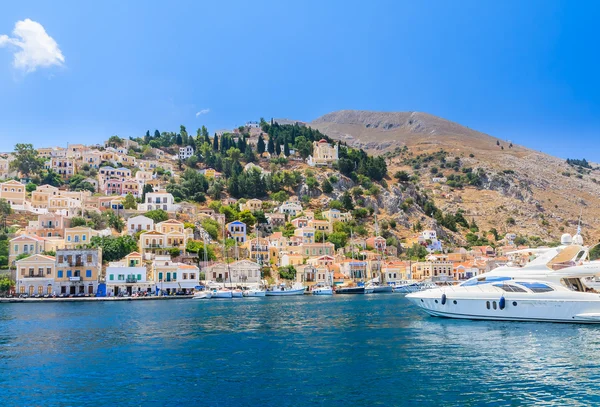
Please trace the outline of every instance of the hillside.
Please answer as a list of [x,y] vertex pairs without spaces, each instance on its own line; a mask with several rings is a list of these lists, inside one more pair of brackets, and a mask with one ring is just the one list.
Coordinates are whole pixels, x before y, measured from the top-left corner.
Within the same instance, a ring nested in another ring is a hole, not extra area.
[[[536,236],[549,241],[558,239],[563,232],[574,232],[581,211],[584,235],[590,244],[600,238],[600,186],[596,180],[600,178],[600,171],[568,165],[564,160],[504,141],[461,125],[426,113],[412,112],[390,113],[344,110],[322,116],[308,124],[330,137],[375,154],[384,154],[388,159],[389,175],[400,169],[419,176],[418,186],[429,192],[438,207],[445,211],[454,211],[461,208],[466,212],[467,217],[476,219],[481,227],[487,229],[494,227],[503,232],[513,232],[531,236]],[[448,162],[459,156],[462,168],[469,168],[476,172],[481,170],[480,185],[459,188],[450,187],[444,183],[432,183],[431,167],[435,166],[440,172],[435,177],[459,174],[451,168],[442,168],[443,163],[424,159],[441,150],[445,151]]]

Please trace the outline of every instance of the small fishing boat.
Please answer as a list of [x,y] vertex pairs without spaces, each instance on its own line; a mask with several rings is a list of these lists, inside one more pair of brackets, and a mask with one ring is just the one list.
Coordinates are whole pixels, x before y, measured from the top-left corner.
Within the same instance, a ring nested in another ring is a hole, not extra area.
[[265,297],[267,291],[259,288],[250,288],[243,291],[243,296],[246,297]]
[[295,283],[292,287],[288,287],[284,284],[277,285],[271,288],[266,291],[266,296],[286,296],[299,295],[303,295],[306,289],[303,285],[299,283]]
[[212,296],[211,298],[221,299],[222,298],[233,298],[233,294],[231,290],[226,288],[216,288],[212,289]]
[[193,296],[193,299],[209,299],[212,297],[212,293],[210,290],[202,289],[197,291],[196,291]]
[[362,287],[358,286],[339,286],[341,287],[336,287],[335,292],[337,294],[365,294],[365,288],[363,285]]
[[312,287],[311,291],[312,295],[333,295],[333,289],[332,287],[323,285],[324,286],[318,285]]

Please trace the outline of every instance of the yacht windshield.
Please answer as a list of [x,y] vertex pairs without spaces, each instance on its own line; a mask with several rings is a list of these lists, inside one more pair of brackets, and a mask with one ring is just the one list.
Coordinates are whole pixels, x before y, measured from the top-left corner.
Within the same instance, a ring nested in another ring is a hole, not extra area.
[[504,283],[500,283],[496,284],[493,284],[493,286],[500,288],[505,291],[510,292],[525,292],[527,291],[522,288],[517,286]]
[[475,277],[461,284],[461,286],[474,286],[483,284],[487,284],[497,282],[511,280],[511,278],[509,277],[493,276],[490,276],[486,277]]
[[516,284],[518,284],[530,290],[535,293],[541,293],[554,291],[555,290],[551,287],[543,283],[537,282],[516,282]]

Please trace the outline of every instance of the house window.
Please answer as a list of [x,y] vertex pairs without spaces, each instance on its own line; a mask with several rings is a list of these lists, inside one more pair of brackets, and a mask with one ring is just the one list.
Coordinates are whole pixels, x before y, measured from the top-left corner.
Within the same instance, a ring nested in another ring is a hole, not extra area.
[[67,241],[70,242],[71,240],[71,236],[67,236]]
[[63,276],[63,272],[62,270],[58,270],[57,275],[58,278],[62,278]]
[[86,270],[86,278],[91,278],[92,276],[92,270]]
[[177,281],[177,273],[174,272],[173,275],[173,281]]
[[112,281],[114,280],[114,275],[112,274],[109,275],[109,280]]
[[195,280],[195,275],[194,273],[190,273],[189,277],[190,279],[191,280]]
[[87,257],[87,263],[92,263],[92,257],[94,257],[90,254],[88,254]]
[[137,276],[137,280],[141,280],[142,278],[141,274],[138,274]]
[[67,270],[67,277],[72,277],[72,271],[71,270]]
[[124,275],[118,275],[118,280],[121,281],[125,279]]
[[183,273],[182,279],[183,278],[185,281],[187,278],[187,273]]
[[161,271],[159,274],[159,281],[162,281],[163,279],[163,274]]

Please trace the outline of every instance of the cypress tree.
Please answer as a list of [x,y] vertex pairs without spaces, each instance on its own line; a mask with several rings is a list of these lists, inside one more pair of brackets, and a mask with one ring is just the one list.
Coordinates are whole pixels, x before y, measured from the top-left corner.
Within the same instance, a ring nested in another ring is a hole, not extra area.
[[215,152],[219,151],[219,146],[218,135],[215,133],[213,141],[213,151],[215,151]]

